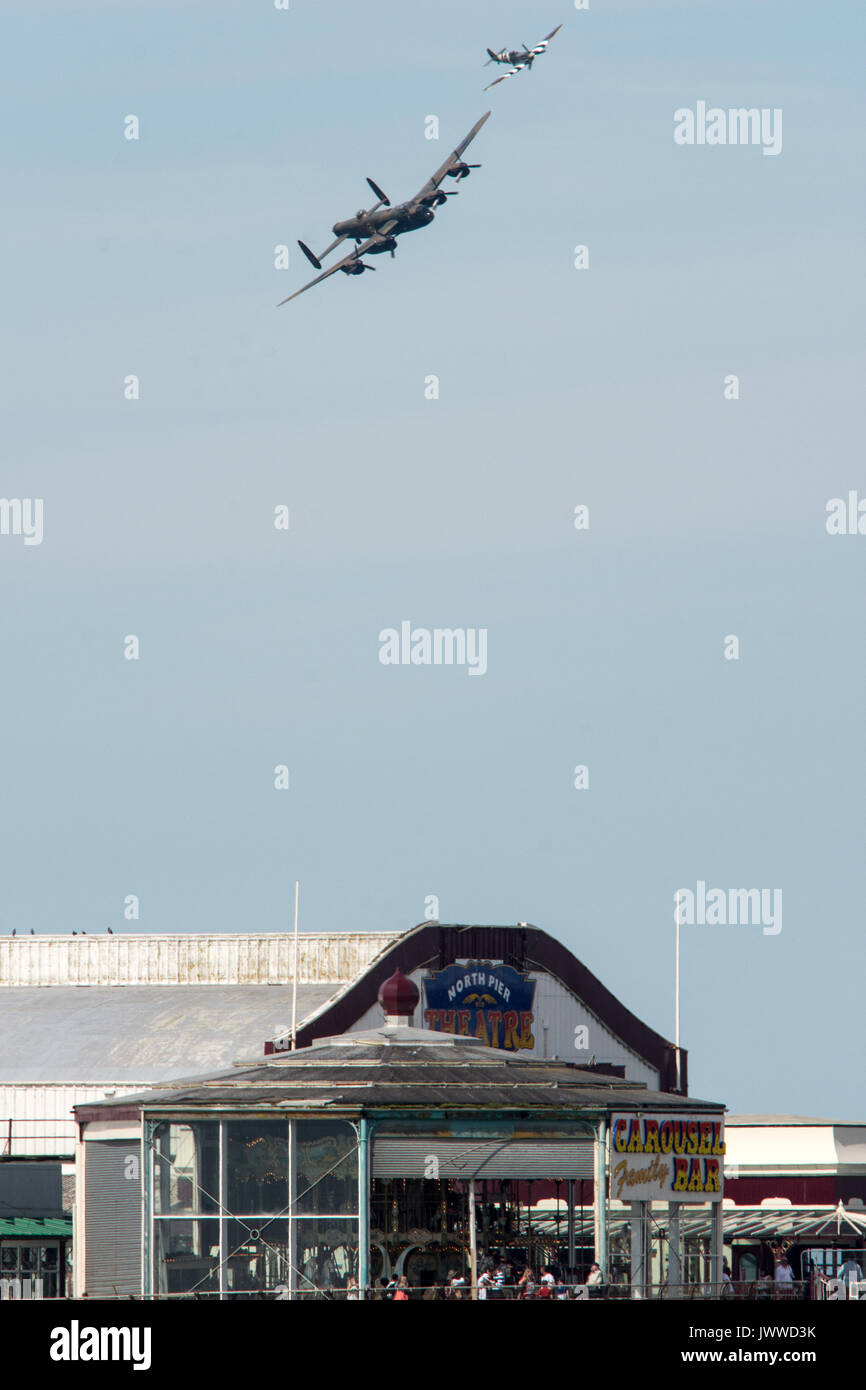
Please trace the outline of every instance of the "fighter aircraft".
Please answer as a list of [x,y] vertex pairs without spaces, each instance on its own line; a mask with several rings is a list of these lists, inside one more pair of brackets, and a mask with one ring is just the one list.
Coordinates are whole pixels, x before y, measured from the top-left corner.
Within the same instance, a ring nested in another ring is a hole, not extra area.
[[434,218],[434,209],[456,194],[455,190],[443,190],[439,187],[446,177],[459,181],[469,176],[472,169],[480,168],[480,164],[468,164],[461,157],[490,115],[489,110],[478,122],[413,198],[393,207],[383,190],[370,178],[366,180],[378,201],[369,209],[360,209],[354,217],[335,223],[332,229],[336,239],[318,257],[300,240],[298,245],[315,269],[322,270],[322,261],[345,240],[354,239],[356,246],[349,254],[283,301],[277,308],[339,271],[347,275],[357,275],[377,267],[364,263],[363,257],[390,252],[393,259],[399,236],[428,225]]
[[562,26],[561,23],[543,39],[530,50],[524,43],[523,50],[502,50],[498,53],[488,48],[488,63],[493,62],[499,64],[512,64],[511,69],[488,85],[484,90],[488,90],[494,86],[510,77],[516,75],[526,67],[530,69],[535,58],[545,52],[551,39],[558,33]]

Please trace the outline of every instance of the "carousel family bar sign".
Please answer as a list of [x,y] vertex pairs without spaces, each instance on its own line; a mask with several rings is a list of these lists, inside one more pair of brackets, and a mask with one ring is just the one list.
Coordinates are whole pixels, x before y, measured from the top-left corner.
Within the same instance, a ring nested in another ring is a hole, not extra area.
[[532,1049],[536,1043],[532,1030],[535,980],[510,966],[486,962],[469,962],[449,966],[426,977],[424,984],[427,1007],[424,1012],[425,1025],[434,1030],[478,1038],[488,1046],[513,1051]]
[[621,1201],[665,1200],[683,1202],[718,1201],[722,1199],[724,1143],[722,1120],[699,1115],[643,1114],[614,1114],[611,1128],[610,1196]]

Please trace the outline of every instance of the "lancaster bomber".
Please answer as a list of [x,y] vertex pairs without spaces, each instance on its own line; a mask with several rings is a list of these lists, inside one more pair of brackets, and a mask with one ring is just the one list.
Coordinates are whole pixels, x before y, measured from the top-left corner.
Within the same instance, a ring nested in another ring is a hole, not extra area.
[[488,85],[484,90],[488,90],[492,87],[522,71],[524,67],[530,69],[535,58],[545,52],[552,38],[558,33],[562,26],[561,23],[543,39],[531,49],[527,48],[525,43],[522,50],[503,50],[496,52],[488,48],[488,63],[493,62],[499,64],[511,64],[511,69]]
[[367,182],[378,201],[369,210],[361,209],[352,217],[334,224],[332,229],[336,239],[318,257],[302,241],[297,242],[305,256],[316,269],[322,271],[322,261],[347,239],[353,239],[357,245],[348,255],[281,302],[281,306],[340,270],[347,275],[357,275],[377,267],[364,263],[363,257],[389,252],[393,259],[399,235],[427,226],[434,218],[434,209],[456,194],[455,190],[444,191],[439,187],[446,177],[459,181],[469,176],[472,169],[482,167],[477,164],[467,164],[461,157],[490,115],[489,110],[478,122],[413,198],[394,207],[381,188],[369,177]]

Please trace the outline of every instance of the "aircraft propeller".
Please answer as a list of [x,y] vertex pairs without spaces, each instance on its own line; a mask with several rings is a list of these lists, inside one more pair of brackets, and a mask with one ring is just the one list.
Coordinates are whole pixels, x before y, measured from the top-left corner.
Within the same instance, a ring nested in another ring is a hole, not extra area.
[[419,200],[422,206],[433,207],[438,207],[443,205],[449,197],[458,196],[457,190],[446,190],[438,189],[433,192],[426,194],[423,198]]
[[316,269],[321,270],[323,266],[321,262],[302,241],[298,240],[298,245],[308,260]]
[[367,177],[367,182],[373,192],[380,201],[380,205],[391,207],[390,199],[387,196],[371,178]]
[[448,176],[457,180],[470,176],[471,169],[477,169],[483,166],[479,163],[475,163],[471,164],[461,161],[450,170]]

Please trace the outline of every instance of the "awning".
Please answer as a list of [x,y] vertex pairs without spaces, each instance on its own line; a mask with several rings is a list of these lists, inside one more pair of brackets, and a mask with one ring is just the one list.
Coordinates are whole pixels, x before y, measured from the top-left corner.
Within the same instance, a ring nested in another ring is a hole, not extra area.
[[63,1218],[33,1218],[18,1217],[14,1218],[0,1218],[0,1238],[31,1238],[37,1240],[50,1237],[72,1238],[72,1220]]
[[[840,1202],[835,1208],[828,1206],[799,1206],[768,1203],[760,1206],[723,1206],[724,1240],[728,1244],[733,1240],[771,1240],[779,1237],[799,1244],[813,1240],[818,1244],[829,1244],[838,1236],[859,1236],[866,1244],[866,1210],[845,1208]],[[682,1239],[706,1235],[710,1230],[711,1214],[708,1207],[680,1205],[680,1234]],[[608,1230],[613,1235],[622,1235],[630,1229],[631,1215],[629,1209],[608,1205]],[[667,1235],[668,1215],[665,1204],[652,1207],[650,1215],[651,1226],[655,1234]],[[541,1232],[556,1229],[556,1212],[533,1217],[533,1228]]]
[[432,1135],[425,1138],[374,1137],[372,1171],[373,1178],[400,1178],[480,1179],[586,1179],[593,1177],[593,1144],[591,1140],[521,1139],[517,1140],[498,1138],[480,1140],[468,1138],[442,1138]]

